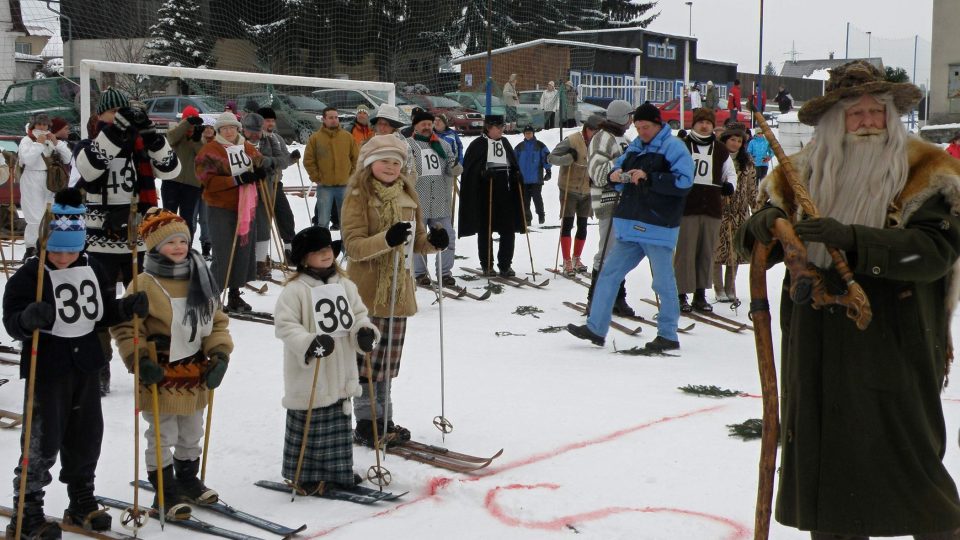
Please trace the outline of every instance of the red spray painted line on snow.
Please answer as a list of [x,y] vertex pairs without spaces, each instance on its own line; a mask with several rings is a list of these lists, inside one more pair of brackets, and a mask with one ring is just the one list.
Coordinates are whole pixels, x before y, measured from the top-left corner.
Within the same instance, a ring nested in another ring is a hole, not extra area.
[[[499,473],[553,458],[570,451],[608,442],[624,436],[656,425],[697,415],[716,411],[727,406],[721,404],[672,416],[668,416],[592,439],[563,446],[553,451],[537,454],[531,457],[516,461],[471,477],[459,479],[462,483],[475,481],[495,475]],[[447,477],[433,477],[427,482],[425,494],[412,500],[371,515],[337,525],[317,532],[305,538],[312,539],[321,537],[358,522],[391,514],[398,510],[411,506],[432,498],[436,496],[454,480]],[[710,518],[721,520],[725,518]],[[694,514],[694,512],[683,511]]]
[[531,490],[542,489],[557,490],[561,486],[554,484],[542,483],[531,485],[516,484],[490,489],[485,498],[485,507],[493,516],[506,525],[525,528],[558,531],[570,528],[575,524],[603,519],[620,514],[636,512],[643,513],[656,513],[677,514],[687,517],[699,518],[726,526],[732,530],[727,540],[737,540],[749,538],[752,532],[749,528],[729,519],[701,512],[681,509],[661,507],[609,507],[582,513],[558,517],[547,521],[525,521],[511,516],[498,504],[497,497],[502,491],[511,490]]

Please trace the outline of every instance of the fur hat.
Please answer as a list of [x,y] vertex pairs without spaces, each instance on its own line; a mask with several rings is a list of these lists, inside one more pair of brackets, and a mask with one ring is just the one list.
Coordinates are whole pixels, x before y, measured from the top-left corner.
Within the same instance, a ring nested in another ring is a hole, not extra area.
[[192,117],[199,117],[200,113],[198,109],[191,105],[189,105],[183,109],[182,114],[182,119],[186,119]]
[[369,120],[370,125],[375,125],[379,119],[384,119],[392,126],[395,128],[400,128],[403,124],[400,119],[400,115],[399,110],[396,106],[384,103],[380,105],[373,116]]
[[904,114],[920,101],[922,93],[918,87],[911,83],[894,83],[886,81],[883,72],[865,60],[856,60],[829,70],[830,78],[826,83],[824,95],[807,101],[797,115],[802,123],[813,126],[817,125],[821,116],[835,104],[844,99],[863,95],[891,93],[894,103],[899,113]]
[[692,124],[694,125],[700,121],[708,121],[714,126],[716,126],[716,121],[715,112],[711,108],[705,107],[694,109],[693,113]]
[[239,129],[243,126],[233,113],[226,111],[218,116],[214,124],[215,130],[219,131],[223,127],[230,126],[234,126]]
[[405,163],[409,147],[405,141],[393,134],[387,135],[377,135],[368,140],[363,146],[361,154],[358,159],[365,168],[377,160],[387,158],[393,158],[399,161],[401,165]]
[[55,133],[59,132],[63,128],[68,126],[68,122],[64,118],[60,117],[54,117],[50,124],[50,132]]
[[505,122],[504,121],[504,115],[491,114],[484,117],[484,123],[489,126],[503,126]]
[[606,119],[615,124],[622,126],[629,124],[631,120],[631,114],[633,110],[632,106],[626,100],[618,99],[610,102],[606,110]]
[[414,108],[411,115],[412,119],[411,123],[415,126],[417,124],[422,121],[428,120],[432,121],[435,120],[435,116],[427,110],[417,107],[419,108]]
[[333,249],[335,258],[339,255],[341,245],[340,241],[332,241],[330,232],[327,228],[320,226],[310,226],[298,232],[293,239],[291,243],[291,259],[296,266],[298,270],[303,269],[303,261],[308,254],[329,247]]
[[118,90],[112,87],[109,87],[101,93],[97,108],[97,114],[100,115],[107,111],[129,106],[128,98]]
[[659,109],[648,101],[645,102],[634,111],[633,116],[633,121],[649,121],[658,124],[662,123],[661,115]]
[[147,249],[152,251],[176,236],[183,236],[189,243],[190,237],[190,231],[185,221],[177,214],[169,210],[153,207],[147,211],[139,227],[139,232]]
[[261,132],[263,124],[264,118],[257,113],[247,113],[243,118],[241,122],[243,129],[252,132]]
[[64,252],[73,253],[83,251],[86,241],[85,215],[86,209],[82,203],[82,194],[77,188],[66,188],[55,195],[55,201],[51,208],[52,218],[49,224],[49,234],[46,244],[46,250],[50,252]]
[[275,112],[273,108],[267,107],[262,107],[255,112],[260,115],[264,119],[276,119],[277,117]]

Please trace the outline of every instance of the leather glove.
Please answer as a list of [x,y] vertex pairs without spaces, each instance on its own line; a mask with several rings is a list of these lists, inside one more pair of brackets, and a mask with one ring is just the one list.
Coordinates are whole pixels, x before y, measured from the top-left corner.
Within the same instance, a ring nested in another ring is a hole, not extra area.
[[549,168],[545,171],[544,178],[542,178],[546,181],[551,179],[552,177],[552,172]]
[[197,116],[191,116],[186,119],[186,121],[190,124],[196,129],[203,125],[203,120],[201,117]]
[[148,385],[159,384],[165,377],[163,368],[151,359],[145,350],[139,359],[139,375],[141,384]]
[[252,170],[256,180],[261,180],[267,178],[267,171],[265,167],[259,167],[255,166]]
[[289,156],[292,161],[296,161],[300,159],[302,153],[298,150],[300,149],[296,149],[291,152]]
[[411,231],[411,224],[408,222],[397,222],[387,230],[385,239],[389,247],[394,247],[399,246],[407,241]]
[[235,184],[239,186],[256,182],[258,179],[254,171],[249,170],[233,177]]
[[201,140],[203,135],[203,128],[199,127],[194,127],[193,132],[190,137],[191,140],[197,142]]
[[445,249],[449,246],[449,236],[445,229],[437,227],[431,230],[427,238],[429,243],[441,251]]
[[123,107],[116,112],[114,120],[114,124],[123,131],[133,130],[141,133],[145,130],[154,128],[154,123],[147,117],[146,112],[139,108]]
[[55,320],[56,315],[54,306],[50,304],[42,302],[34,302],[29,304],[19,316],[19,325],[27,332],[31,332],[37,329],[46,328],[52,325]]
[[770,206],[757,211],[752,217],[748,219],[744,226],[747,228],[747,232],[753,237],[755,241],[764,244],[769,244],[773,239],[771,230],[776,219],[781,218],[786,219],[786,214],[778,208]]
[[578,160],[578,153],[575,149],[571,147],[568,152],[575,162]]
[[326,334],[319,334],[312,341],[305,354],[305,364],[309,365],[311,360],[315,358],[321,358],[326,357],[333,353],[335,346],[333,338]]
[[138,292],[118,300],[118,308],[119,314],[122,320],[127,321],[132,320],[134,316],[145,317],[149,311],[149,301],[146,292]]
[[221,383],[227,369],[229,360],[229,356],[223,352],[218,351],[210,354],[208,367],[204,375],[204,382],[208,389],[212,390],[218,387]]
[[721,196],[728,197],[734,194],[735,189],[734,185],[730,182],[724,182],[721,186]]
[[362,352],[367,353],[371,352],[377,346],[375,333],[372,328],[366,327],[362,327],[357,332],[357,342]]
[[846,251],[852,251],[857,246],[853,226],[843,224],[832,218],[811,218],[799,222],[794,225],[794,229],[800,239],[806,242],[819,242]]

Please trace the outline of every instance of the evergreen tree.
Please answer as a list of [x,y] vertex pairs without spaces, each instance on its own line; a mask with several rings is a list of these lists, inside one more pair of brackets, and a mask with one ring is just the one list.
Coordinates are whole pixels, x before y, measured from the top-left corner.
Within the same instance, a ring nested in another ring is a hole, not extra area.
[[150,38],[145,45],[147,52],[145,60],[149,64],[180,67],[203,68],[213,68],[214,61],[211,51],[214,43],[210,36],[202,14],[199,0],[165,0],[158,10],[157,21],[150,29]]
[[895,68],[890,66],[885,66],[885,79],[887,82],[900,83],[910,82],[910,79],[905,69],[899,67]]

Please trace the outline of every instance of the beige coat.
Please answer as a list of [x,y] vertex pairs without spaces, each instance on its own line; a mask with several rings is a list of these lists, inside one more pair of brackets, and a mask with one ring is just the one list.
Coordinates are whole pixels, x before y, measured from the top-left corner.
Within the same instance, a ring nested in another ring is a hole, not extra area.
[[345,186],[356,167],[358,155],[358,147],[352,135],[339,127],[334,129],[323,127],[311,136],[306,145],[303,163],[311,181],[324,186]]

